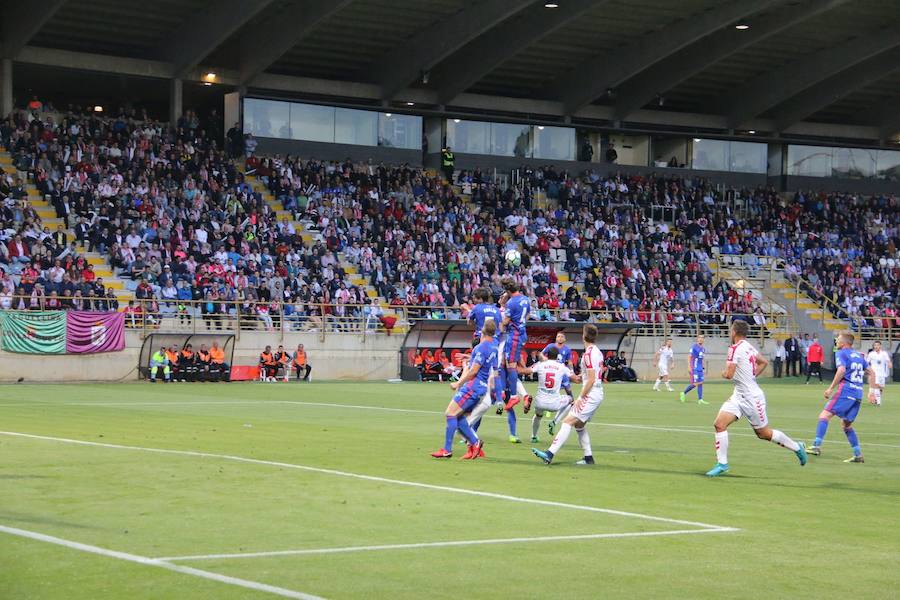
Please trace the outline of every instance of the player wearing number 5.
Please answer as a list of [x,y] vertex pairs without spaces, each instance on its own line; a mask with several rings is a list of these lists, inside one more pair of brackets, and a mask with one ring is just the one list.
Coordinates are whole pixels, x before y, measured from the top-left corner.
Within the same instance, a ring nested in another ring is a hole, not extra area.
[[542,353],[542,360],[532,367],[519,367],[518,372],[523,375],[538,374],[538,388],[534,402],[535,413],[532,419],[532,444],[539,441],[537,435],[544,412],[556,412],[562,421],[568,412],[572,401],[569,395],[560,393],[560,389],[564,381],[573,380],[578,382],[579,379],[566,364],[560,362],[559,347],[550,344]]
[[876,374],[863,356],[852,348],[854,337],[852,333],[846,332],[838,335],[838,350],[835,356],[836,372],[832,383],[823,394],[827,402],[819,417],[814,444],[809,450],[810,454],[817,455],[821,454],[821,445],[826,434],[830,419],[835,415],[841,418],[844,431],[853,451],[853,456],[843,462],[864,463],[858,438],[853,426],[862,402],[864,381],[867,380],[869,385],[869,402],[876,404],[877,392],[881,387],[876,383]]
[[551,463],[555,455],[567,440],[574,427],[583,451],[583,458],[575,464],[585,465],[594,464],[590,439],[586,426],[603,400],[602,374],[604,366],[602,353],[595,345],[598,332],[596,325],[586,324],[583,329],[584,351],[581,360],[582,391],[571,409],[569,414],[564,420],[559,432],[548,450],[544,451],[535,448],[531,449],[535,455],[547,464]]

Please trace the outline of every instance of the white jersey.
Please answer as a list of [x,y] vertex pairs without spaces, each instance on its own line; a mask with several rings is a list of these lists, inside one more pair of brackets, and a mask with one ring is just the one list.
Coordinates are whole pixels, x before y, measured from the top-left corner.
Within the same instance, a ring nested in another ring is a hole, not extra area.
[[674,360],[674,352],[672,348],[664,346],[659,349],[659,359],[658,366],[661,368],[668,368],[670,362]]
[[889,375],[890,356],[884,349],[878,352],[872,351],[866,356],[866,360],[869,364],[874,372],[877,378],[882,378],[886,379]]
[[755,372],[757,360],[759,354],[756,348],[745,339],[729,347],[727,358],[727,363],[734,363],[736,367],[733,378],[735,393],[744,397],[751,397],[762,395],[762,391],[756,380]]
[[565,365],[554,360],[545,360],[535,364],[532,368],[533,372],[538,375],[538,396],[558,396],[559,394],[562,381],[565,376],[573,377],[574,373]]
[[588,371],[594,371],[595,375],[595,379],[594,388],[602,387],[603,364],[603,357],[600,349],[593,345],[586,348],[580,360],[582,377],[587,380]]

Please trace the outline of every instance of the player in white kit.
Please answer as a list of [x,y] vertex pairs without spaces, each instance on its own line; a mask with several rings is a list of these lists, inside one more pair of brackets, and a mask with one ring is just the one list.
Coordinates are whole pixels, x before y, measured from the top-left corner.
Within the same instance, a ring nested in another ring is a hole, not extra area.
[[558,362],[559,350],[555,347],[550,347],[542,360],[531,367],[519,367],[518,372],[523,375],[538,374],[538,390],[534,397],[533,407],[535,411],[532,420],[532,426],[533,434],[531,440],[533,444],[539,442],[537,435],[544,412],[557,412],[559,420],[563,420],[568,413],[573,401],[569,395],[560,393],[561,385],[564,377],[577,382],[580,378],[566,365]]
[[583,328],[583,340],[585,348],[581,360],[581,368],[582,390],[562,424],[559,431],[548,450],[544,451],[532,447],[532,452],[546,464],[550,464],[555,455],[568,439],[572,429],[576,431],[584,457],[575,464],[588,465],[594,464],[590,439],[586,426],[603,400],[602,378],[604,365],[602,352],[595,345],[598,331],[596,325],[586,324]]
[[674,363],[674,353],[671,339],[667,339],[662,347],[659,348],[656,353],[659,374],[653,387],[653,391],[659,391],[660,382],[664,382],[668,391],[674,391],[670,384],[669,370],[672,363]]
[[875,396],[875,405],[881,406],[883,389],[893,368],[891,357],[889,353],[882,349],[882,345],[880,341],[876,341],[873,345],[873,349],[867,355],[866,360],[871,367],[875,374],[875,382],[880,388],[870,388],[871,395]]
[[796,442],[780,431],[769,427],[766,409],[766,398],[756,380],[769,363],[746,339],[749,333],[749,326],[746,321],[737,320],[732,322],[731,333],[732,344],[729,349],[725,368],[721,376],[734,381],[734,391],[731,397],[722,405],[714,423],[717,463],[706,475],[712,477],[723,475],[729,471],[727,452],[729,440],[727,430],[730,425],[745,416],[759,439],[770,441],[794,452],[803,466],[807,461],[805,444]]

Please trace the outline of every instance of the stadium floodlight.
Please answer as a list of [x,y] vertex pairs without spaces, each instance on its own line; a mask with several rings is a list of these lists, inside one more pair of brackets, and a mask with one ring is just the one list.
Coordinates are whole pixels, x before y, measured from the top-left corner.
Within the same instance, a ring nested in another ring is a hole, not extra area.
[[555,2],[546,2],[543,7],[550,9],[554,9],[559,7],[559,4]]
[[207,74],[206,72],[205,79],[210,82],[211,82],[215,81],[217,76],[216,73],[212,72],[208,72]]
[[411,101],[407,101],[406,104],[408,106],[414,106],[415,104],[415,103]]
[[539,131],[540,130],[544,130],[544,126],[538,126]]
[[456,123],[460,123],[460,119],[457,118],[452,120],[454,121],[452,122]]
[[701,142],[701,138],[693,138],[693,142],[697,143]]
[[752,135],[756,133],[756,131],[754,130],[748,130],[748,132],[747,133]]
[[388,118],[392,117],[392,113],[385,113],[385,116]]
[[103,106],[99,105],[95,105],[93,110],[95,111],[93,112],[103,112]]
[[735,29],[743,31],[748,29],[751,27],[747,24],[742,23],[740,24],[735,25]]

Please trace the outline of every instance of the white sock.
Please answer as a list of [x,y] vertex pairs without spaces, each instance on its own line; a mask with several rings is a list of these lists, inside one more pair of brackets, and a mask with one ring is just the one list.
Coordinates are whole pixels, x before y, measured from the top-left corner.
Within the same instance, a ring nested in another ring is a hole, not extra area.
[[673,391],[673,389],[668,381],[666,381],[665,384],[668,391]]
[[797,451],[799,448],[799,444],[779,430],[774,430],[773,428],[771,440],[774,443],[793,451]]
[[517,383],[516,392],[518,396],[524,400],[524,397],[529,394],[528,393],[524,385],[520,379]]
[[571,410],[572,404],[568,404],[567,406],[556,412],[555,416],[552,420],[554,424],[558,424],[564,420]]
[[533,432],[532,437],[537,437],[542,417],[536,413],[532,419],[532,430]]
[[467,418],[468,423],[472,425],[487,412],[491,405],[490,393],[488,392],[482,400],[472,411]]
[[729,440],[728,433],[727,431],[715,432],[715,442],[717,461],[720,464],[728,464],[728,460],[727,456]]
[[573,428],[567,423],[563,423],[559,431],[553,441],[549,449],[549,451],[555,455],[564,444],[569,436]]
[[580,445],[583,451],[583,457],[592,456],[592,450],[591,446],[590,437],[586,427],[582,427],[581,429],[576,429]]
[[653,387],[654,390],[658,390],[660,382],[661,382],[661,378],[657,378],[657,379]]

